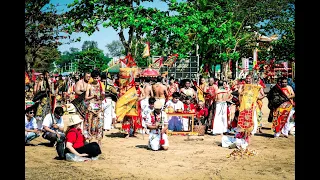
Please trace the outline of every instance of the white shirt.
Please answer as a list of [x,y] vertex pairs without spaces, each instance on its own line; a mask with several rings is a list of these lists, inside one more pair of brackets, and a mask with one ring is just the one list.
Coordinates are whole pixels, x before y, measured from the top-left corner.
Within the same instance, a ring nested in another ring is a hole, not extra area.
[[163,124],[168,124],[168,120],[167,115],[164,111],[160,111],[162,112],[158,115],[157,116],[156,121],[152,121],[151,114],[149,113],[146,117],[147,126],[148,125],[156,125],[156,122],[160,123],[160,121],[163,121]]
[[184,103],[183,105],[182,101],[178,100],[175,104],[172,100],[170,100],[166,103],[166,107],[170,107],[170,106],[174,108],[175,111],[179,109],[185,110],[184,109]]
[[55,115],[50,113],[48,114],[47,114],[43,120],[42,126],[46,126],[51,129],[54,130],[53,126],[52,128],[53,124],[53,120],[52,117],[54,118],[57,123],[57,124],[59,128],[63,128],[64,126],[64,122],[62,117],[61,115],[60,119],[58,119],[54,116]]
[[30,123],[27,119],[27,116],[25,116],[25,128],[32,129],[37,129],[37,125],[36,120],[33,116],[30,121]]
[[142,118],[146,118],[146,116],[152,112],[153,112],[154,109],[150,109],[150,107],[148,106],[145,108],[144,108],[141,115],[142,115]]

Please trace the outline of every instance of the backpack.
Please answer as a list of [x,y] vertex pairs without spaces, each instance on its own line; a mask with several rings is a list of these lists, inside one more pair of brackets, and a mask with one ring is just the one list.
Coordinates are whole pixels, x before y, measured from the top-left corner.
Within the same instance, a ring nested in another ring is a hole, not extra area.
[[[59,140],[58,138],[56,145],[56,149],[59,159],[65,159],[65,147],[66,149],[65,144],[66,144],[65,141],[65,137],[63,136],[61,136]],[[76,139],[77,137],[77,132],[75,130],[71,130],[68,132],[75,132],[76,134]]]

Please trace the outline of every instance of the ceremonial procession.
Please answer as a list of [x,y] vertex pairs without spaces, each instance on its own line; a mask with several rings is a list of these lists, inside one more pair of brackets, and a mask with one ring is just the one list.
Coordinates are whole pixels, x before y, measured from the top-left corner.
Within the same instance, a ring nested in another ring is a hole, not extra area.
[[[55,1],[46,0],[38,2],[26,1],[26,57],[25,80],[25,179],[41,179],[45,174],[50,179],[229,179],[295,179],[295,67],[294,46],[290,46],[292,34],[288,35],[265,33],[253,25],[260,22],[253,17],[248,17],[241,13],[246,6],[242,1],[227,1],[223,3],[219,1],[196,3],[199,1],[152,1],[154,9],[135,1],[117,5],[108,2],[88,1]],[[294,11],[294,1],[284,1],[279,5],[291,16]],[[74,33],[84,32],[90,36],[82,36],[83,40],[74,40]],[[98,36],[99,28],[105,28],[112,27],[114,30]],[[256,7],[276,7],[280,4],[261,5],[251,4]],[[198,23],[206,18],[214,20],[208,24]],[[159,4],[165,4],[170,8],[166,10],[161,9]],[[110,40],[112,31],[114,37],[119,36],[119,40]],[[233,16],[237,14],[243,16],[244,21]],[[277,24],[270,21],[274,29],[279,28]],[[47,44],[41,44],[41,38],[46,38]],[[41,32],[43,36],[34,36],[34,32]],[[107,43],[102,51],[100,43]],[[238,12],[228,7],[240,8]],[[284,16],[275,12],[274,17]],[[70,10],[58,10],[67,6]],[[179,13],[169,15],[172,10]],[[58,31],[58,35],[49,31]],[[59,27],[53,30],[52,25]],[[37,24],[32,23],[37,18]]]

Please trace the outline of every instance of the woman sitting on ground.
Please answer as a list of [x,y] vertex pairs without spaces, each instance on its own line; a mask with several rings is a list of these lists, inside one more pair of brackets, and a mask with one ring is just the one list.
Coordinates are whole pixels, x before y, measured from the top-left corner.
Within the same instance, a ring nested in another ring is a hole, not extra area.
[[68,120],[68,127],[66,133],[66,145],[65,154],[68,153],[72,153],[78,156],[92,158],[90,157],[95,157],[102,153],[100,147],[97,142],[93,142],[89,143],[85,142],[85,138],[83,134],[82,135],[81,125],[82,121],[78,115],[71,115]]

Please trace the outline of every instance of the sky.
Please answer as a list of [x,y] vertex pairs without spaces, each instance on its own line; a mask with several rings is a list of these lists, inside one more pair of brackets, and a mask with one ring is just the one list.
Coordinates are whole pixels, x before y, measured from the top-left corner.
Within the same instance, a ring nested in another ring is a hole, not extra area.
[[[118,35],[116,31],[112,28],[105,28],[101,25],[97,27],[101,30],[95,32],[90,36],[89,36],[85,33],[75,33],[71,35],[72,40],[78,38],[76,37],[81,37],[81,41],[80,42],[76,42],[69,44],[64,44],[58,47],[59,52],[69,51],[71,47],[77,48],[81,50],[81,47],[84,41],[96,41],[98,44],[98,48],[104,51],[105,54],[109,52],[105,46],[115,40],[120,40]],[[168,9],[168,5],[165,3],[159,0],[154,0],[154,2],[145,2],[141,3],[142,6],[156,8],[161,10],[164,11]],[[55,5],[59,4],[58,5],[58,12],[62,12],[68,9],[66,5],[71,3],[75,0],[52,0],[49,2]],[[123,33],[125,34],[125,38],[127,39],[127,33]]]

